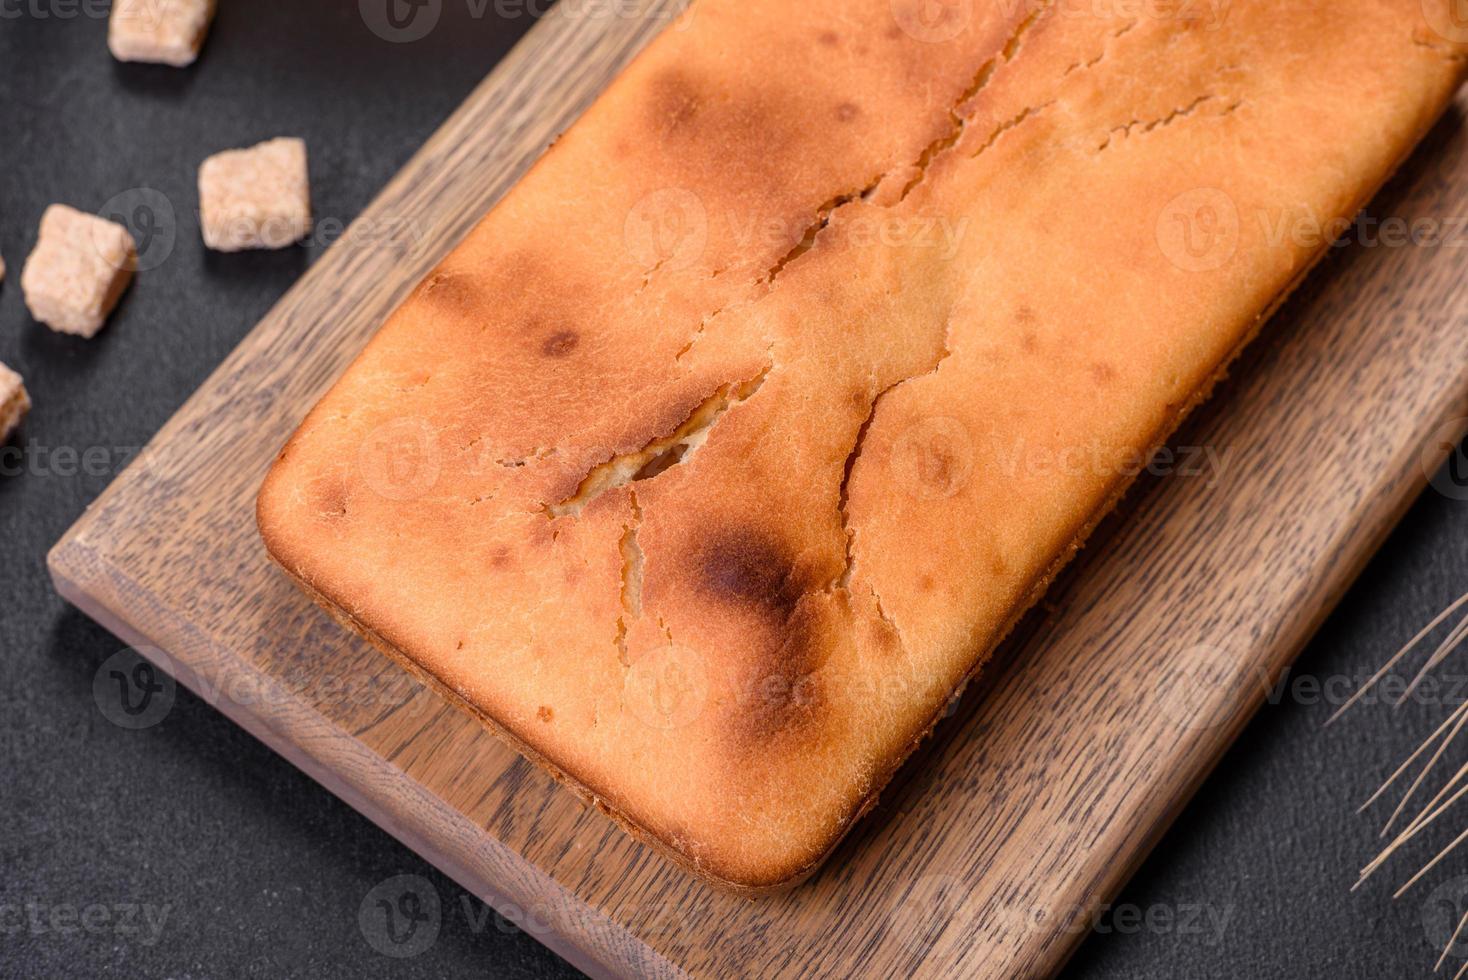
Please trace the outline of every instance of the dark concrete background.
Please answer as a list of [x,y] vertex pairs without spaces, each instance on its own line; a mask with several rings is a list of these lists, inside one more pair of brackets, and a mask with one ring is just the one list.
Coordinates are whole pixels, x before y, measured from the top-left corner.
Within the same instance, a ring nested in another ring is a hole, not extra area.
[[[455,885],[185,691],[160,725],[128,732],[107,721],[92,696],[93,676],[122,645],[54,595],[43,567],[47,548],[324,248],[320,243],[281,252],[213,256],[199,243],[193,182],[205,154],[282,134],[308,139],[317,218],[350,221],[531,22],[523,8],[448,1],[438,27],[416,43],[392,44],[373,34],[351,0],[225,0],[201,62],[189,71],[115,64],[106,52],[104,5],[86,0],[0,0],[0,250],[11,269],[0,295],[0,359],[24,373],[37,404],[0,481],[0,663],[0,976],[332,977],[478,975],[521,978],[574,974],[532,938],[468,902]],[[1263,711],[1082,948],[1069,973],[1076,978],[1335,977],[1426,976],[1468,889],[1465,860],[1454,860],[1395,905],[1385,879],[1349,895],[1352,871],[1370,856],[1375,831],[1353,808],[1448,710],[1441,704],[1367,708],[1342,727],[1321,730],[1329,709],[1300,685]],[[105,332],[92,342],[57,336],[29,319],[16,282],[43,208],[55,200],[96,211],[118,193],[153,187],[179,206],[170,257],[138,279]],[[1295,678],[1361,676],[1468,585],[1468,504],[1430,489],[1300,661]],[[421,875],[442,905],[439,939],[414,958],[386,958],[357,921],[378,885],[399,874]],[[1434,832],[1422,855],[1453,838],[1465,814]],[[92,450],[83,469],[57,447]]]

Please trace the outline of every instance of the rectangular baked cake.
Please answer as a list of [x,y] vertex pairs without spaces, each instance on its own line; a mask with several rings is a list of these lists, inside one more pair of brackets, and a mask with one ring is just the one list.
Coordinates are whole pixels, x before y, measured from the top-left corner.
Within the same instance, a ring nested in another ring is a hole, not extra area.
[[1449,0],[1185,0],[1163,4],[1059,4],[1027,0],[700,0],[644,53],[397,310],[283,449],[259,496],[258,521],[272,557],[318,601],[644,840],[713,883],[750,893],[791,885],[820,864],[1185,414],[1443,111],[1464,75],[1468,30]]

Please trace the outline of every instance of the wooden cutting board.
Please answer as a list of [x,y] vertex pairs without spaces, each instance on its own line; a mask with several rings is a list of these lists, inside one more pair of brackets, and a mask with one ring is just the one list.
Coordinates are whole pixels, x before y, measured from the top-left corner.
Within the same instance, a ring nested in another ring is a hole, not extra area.
[[[183,682],[363,813],[586,971],[598,975],[1028,976],[1055,973],[1084,935],[1088,911],[1111,898],[1262,701],[1267,687],[1305,642],[1467,426],[1468,401],[1468,231],[1447,221],[1445,243],[1392,247],[1383,237],[1337,250],[1289,304],[1210,405],[1178,436],[1170,475],[1146,478],[1071,571],[816,878],[787,896],[750,902],[721,895],[663,863],[365,644],[338,629],[267,562],[253,523],[253,497],[275,451],[394,305],[663,24],[678,0],[644,0],[642,17],[586,14],[607,5],[557,6],[385,190],[350,233],[315,265],[52,551],[49,568],[61,593],[133,645],[143,645]],[[1468,139],[1457,107],[1371,209],[1373,216],[1435,221],[1462,213],[1468,198]],[[374,229],[406,227],[416,233],[383,239]]]

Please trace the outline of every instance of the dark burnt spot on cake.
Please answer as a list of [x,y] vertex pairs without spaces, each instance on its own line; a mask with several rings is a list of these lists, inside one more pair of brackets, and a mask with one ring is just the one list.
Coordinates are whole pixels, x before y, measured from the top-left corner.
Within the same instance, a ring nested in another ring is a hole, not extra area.
[[702,100],[696,85],[686,72],[675,68],[662,71],[651,80],[649,88],[649,118],[653,129],[666,137],[677,135],[689,129],[698,117],[702,106]]
[[746,694],[737,723],[737,734],[743,741],[766,744],[779,737],[787,737],[817,728],[826,695],[816,674],[797,674],[781,671],[760,678],[754,688]]
[[860,108],[854,103],[848,101],[840,103],[837,107],[835,113],[836,119],[840,122],[845,123],[853,121],[860,113]]
[[828,579],[791,561],[788,546],[769,538],[763,531],[740,530],[717,538],[698,557],[704,590],[722,603],[747,612],[753,620],[748,627],[733,627],[739,648],[729,651],[729,665],[735,672],[733,696],[723,704],[723,727],[735,751],[808,741],[824,732],[832,695],[822,670],[842,643],[851,643],[851,608],[844,592],[833,595],[825,590]]
[[799,736],[803,733],[817,730],[828,698],[819,674],[828,634],[823,628],[816,602],[798,602],[788,620],[770,641],[751,650],[740,688],[735,697],[732,730],[737,743],[766,745],[775,740]]
[[574,352],[580,341],[580,336],[576,331],[564,329],[553,332],[542,341],[541,352],[545,357],[555,359],[563,358]]
[[346,517],[349,492],[345,481],[340,474],[334,473],[314,481],[310,486],[310,500],[312,508],[323,521],[336,522]]
[[901,639],[895,627],[888,621],[879,616],[869,620],[868,625],[870,641],[875,648],[884,653],[895,653],[901,651]]
[[697,554],[697,574],[704,590],[718,601],[761,611],[781,621],[790,619],[803,592],[793,561],[780,546],[763,532],[750,528],[740,528],[720,533],[710,539]]
[[483,308],[486,304],[486,296],[483,288],[470,274],[440,270],[421,283],[416,292],[415,298],[436,308],[448,310],[458,313],[469,313]]
[[540,721],[544,723],[550,723],[554,718],[554,711],[550,706],[542,705],[537,709],[537,716]]
[[451,274],[443,271],[436,271],[421,281],[414,291],[420,298],[426,297],[442,287],[445,282],[451,278]]
[[705,205],[712,212],[724,203],[719,194],[730,193],[729,201],[740,201],[734,188],[721,192],[713,179],[725,184],[731,174],[740,174],[739,186],[768,186],[782,190],[794,158],[810,149],[811,128],[804,102],[792,103],[788,86],[772,81],[761,87],[742,86],[731,91],[713,90],[697,76],[682,69],[663,69],[648,81],[643,110],[634,126],[637,141],[670,142],[677,152],[658,159],[661,187],[698,186]]

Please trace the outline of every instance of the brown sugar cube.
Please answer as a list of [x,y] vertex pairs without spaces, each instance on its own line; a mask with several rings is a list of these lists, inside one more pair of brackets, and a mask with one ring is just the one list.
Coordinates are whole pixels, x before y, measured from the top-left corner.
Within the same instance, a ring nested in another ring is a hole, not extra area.
[[199,171],[200,209],[204,240],[209,248],[225,252],[263,248],[282,248],[301,240],[310,230],[311,217],[306,146],[301,139],[281,137],[247,149],[222,152],[205,160]]
[[32,405],[20,375],[0,362],[0,443],[7,441],[24,418]]
[[22,272],[21,284],[26,303],[35,319],[57,331],[89,337],[97,334],[131,280],[136,260],[136,246],[129,231],[119,224],[58,204],[48,208],[42,219],[37,243]]
[[118,60],[166,64],[178,67],[187,66],[196,60],[215,11],[215,0],[114,0],[109,23],[109,48]]

